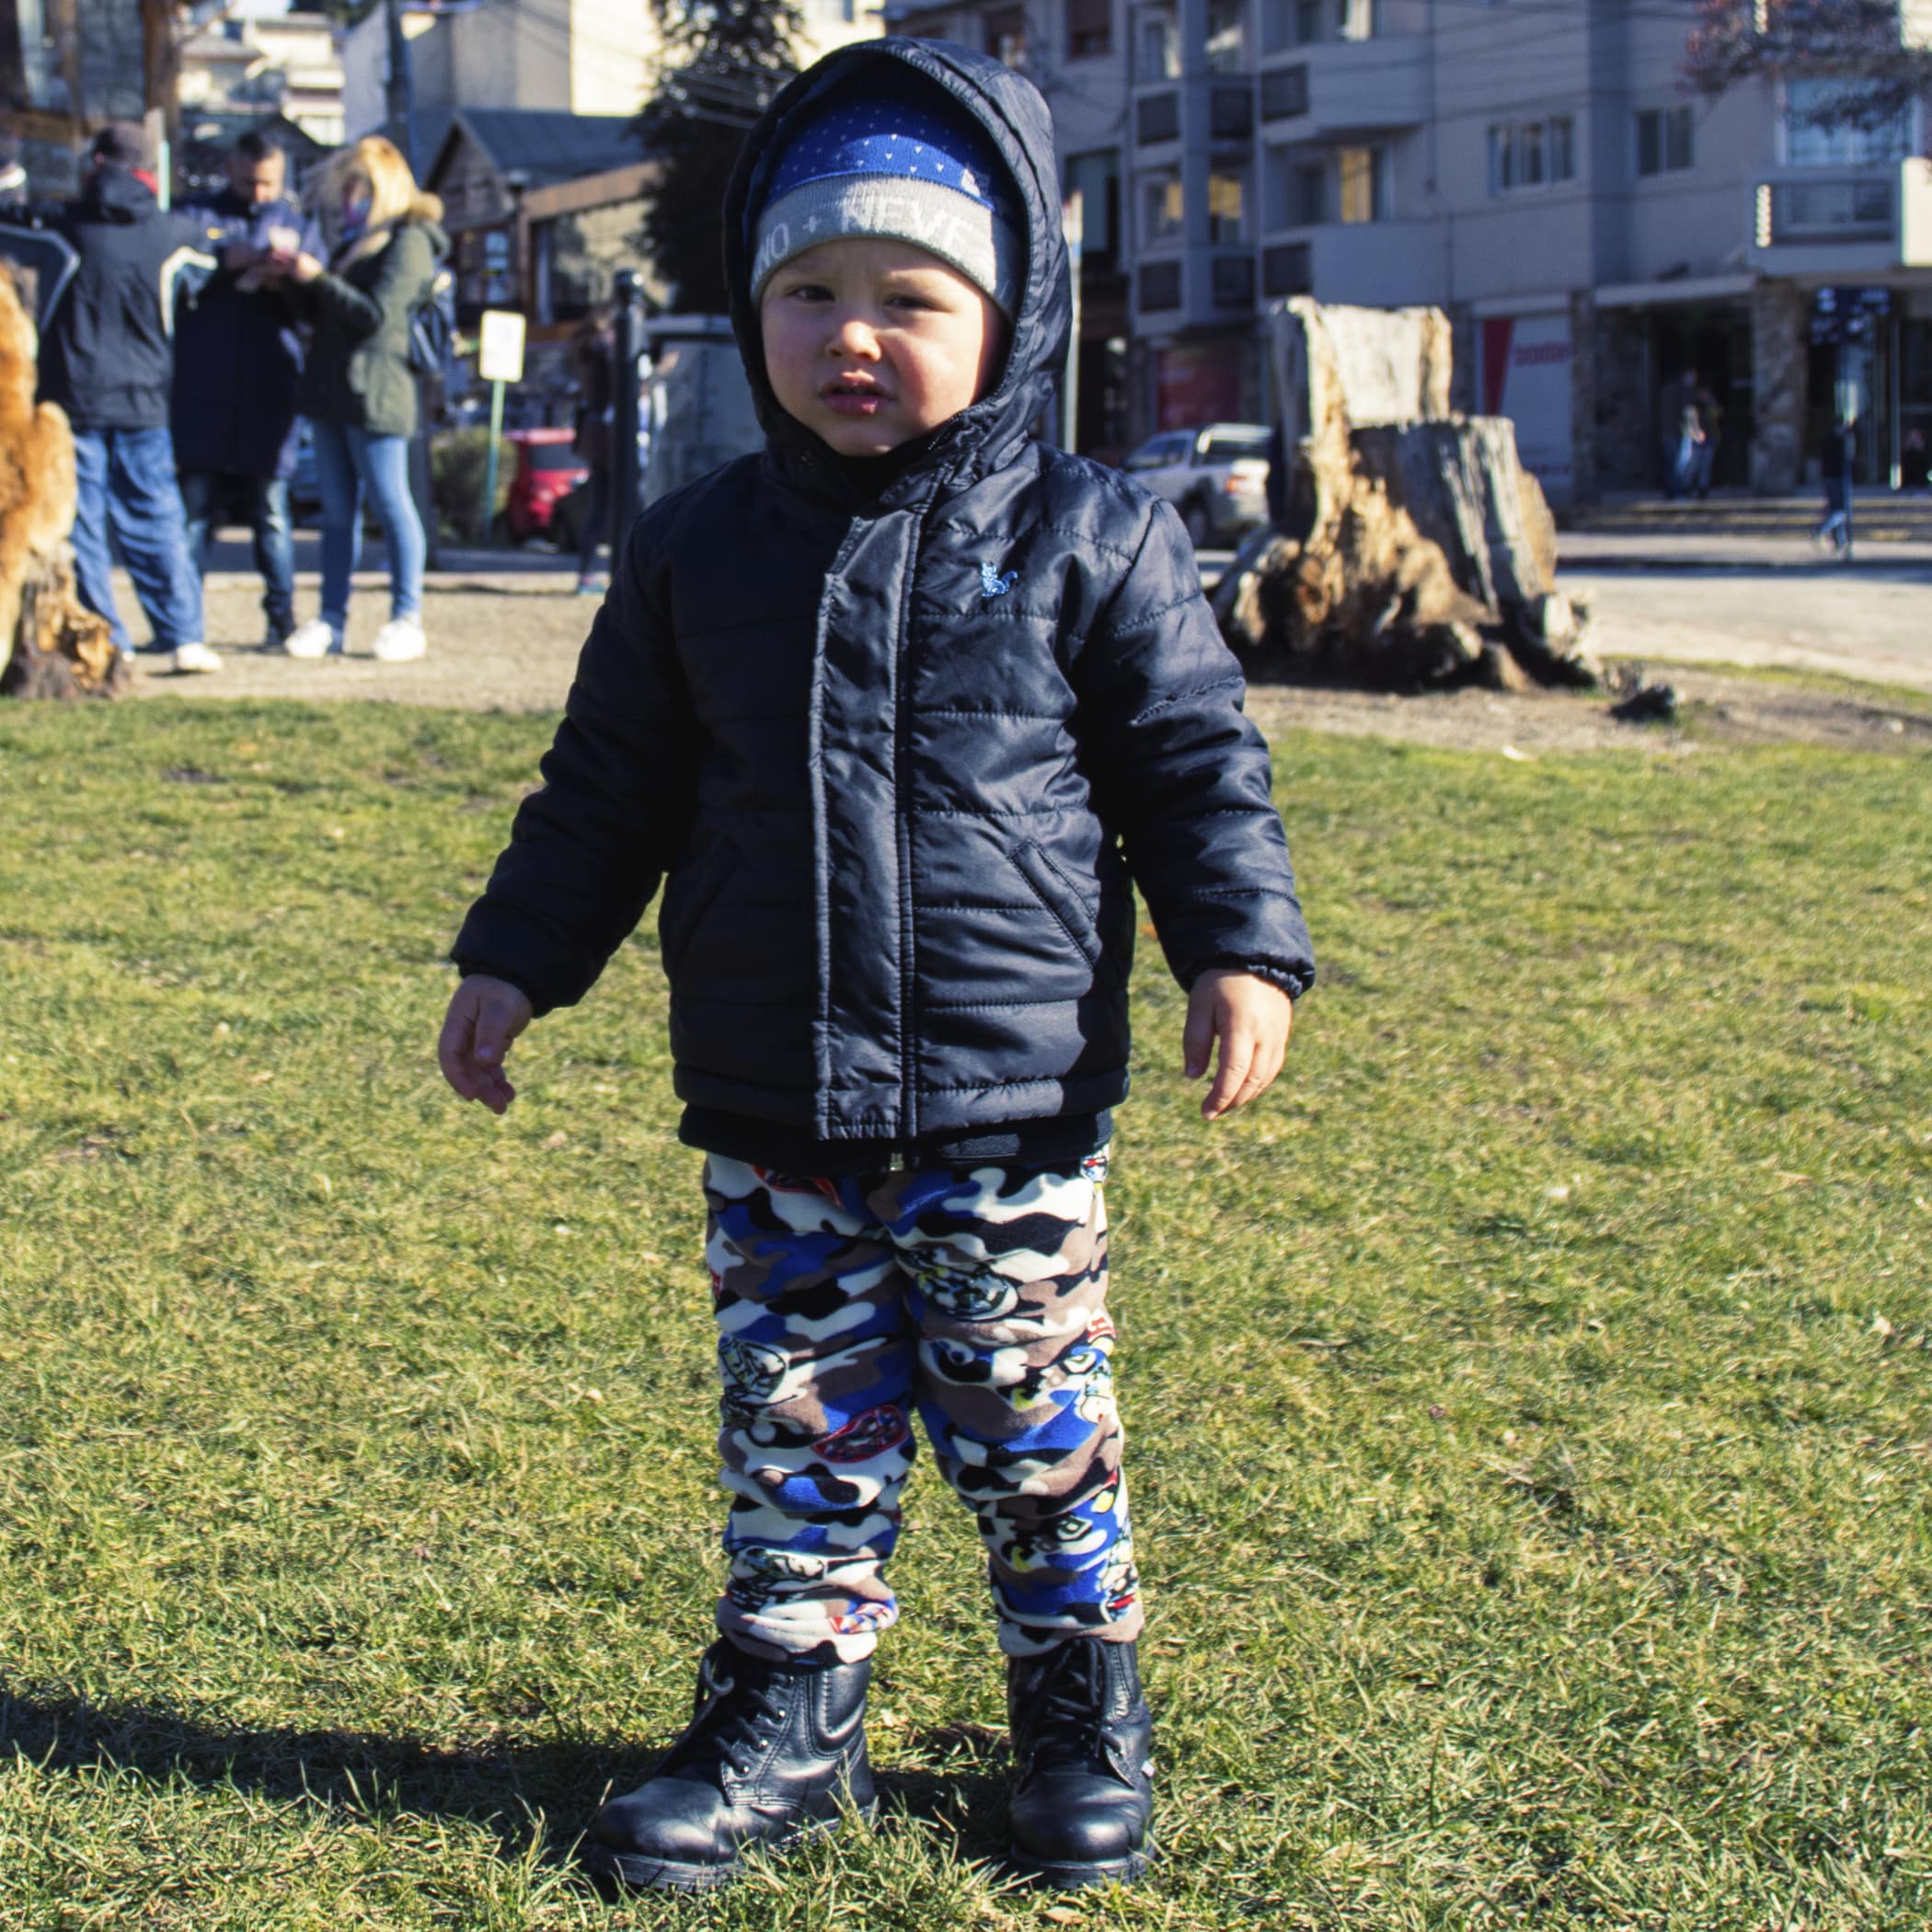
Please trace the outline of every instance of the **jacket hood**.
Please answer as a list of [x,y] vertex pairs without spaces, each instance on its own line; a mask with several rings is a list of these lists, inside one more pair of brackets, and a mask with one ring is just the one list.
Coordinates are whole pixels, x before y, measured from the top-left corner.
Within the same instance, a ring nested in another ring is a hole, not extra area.
[[441,224],[443,205],[438,196],[420,193],[409,211],[394,222],[386,222],[366,229],[351,243],[335,242],[329,266],[339,271],[357,261],[382,252],[405,226],[420,227],[440,265],[451,253],[450,238]]
[[132,172],[117,166],[105,165],[96,167],[84,183],[80,199],[84,209],[92,218],[130,224],[157,213],[159,205],[155,192]]
[[864,78],[868,68],[909,68],[960,103],[986,131],[1005,165],[1024,216],[1028,264],[1004,367],[992,391],[933,433],[914,467],[938,465],[954,476],[999,466],[1049,402],[1066,354],[1073,309],[1050,109],[1033,85],[995,59],[949,42],[891,36],[834,52],[787,84],[746,138],[727,191],[724,213],[725,268],[733,326],[763,427],[775,452],[789,459],[822,459],[826,446],[778,406],[766,376],[758,314],[749,292],[753,227],[770,167],[802,123],[815,117],[829,95]]

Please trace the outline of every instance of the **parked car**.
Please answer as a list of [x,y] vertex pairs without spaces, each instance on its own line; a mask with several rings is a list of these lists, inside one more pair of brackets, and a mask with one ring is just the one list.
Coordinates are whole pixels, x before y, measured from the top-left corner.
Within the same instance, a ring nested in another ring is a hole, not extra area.
[[515,430],[505,438],[516,451],[516,466],[503,514],[509,536],[519,543],[538,535],[551,535],[560,543],[569,541],[571,533],[558,526],[557,511],[560,501],[589,478],[589,466],[573,450],[574,431],[564,427]]
[[1218,542],[1233,543],[1268,520],[1266,494],[1271,431],[1263,425],[1226,422],[1157,433],[1129,455],[1122,467],[1176,506],[1196,547]]

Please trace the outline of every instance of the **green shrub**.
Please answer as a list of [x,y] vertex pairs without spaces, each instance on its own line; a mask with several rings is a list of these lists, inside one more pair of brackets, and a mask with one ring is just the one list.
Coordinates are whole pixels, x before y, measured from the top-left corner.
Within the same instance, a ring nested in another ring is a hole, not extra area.
[[495,517],[503,511],[515,468],[515,449],[507,436],[499,438],[496,496],[486,515],[483,509],[489,437],[488,428],[474,427],[450,431],[432,440],[431,456],[433,492],[442,540],[458,543],[476,542],[489,537]]

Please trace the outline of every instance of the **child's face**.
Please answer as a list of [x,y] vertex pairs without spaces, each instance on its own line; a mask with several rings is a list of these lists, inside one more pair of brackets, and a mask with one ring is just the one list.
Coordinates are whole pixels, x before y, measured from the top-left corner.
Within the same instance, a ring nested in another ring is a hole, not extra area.
[[841,455],[880,455],[948,420],[976,400],[989,386],[1003,347],[1004,325],[998,309],[974,284],[927,251],[898,239],[861,236],[829,241],[795,257],[770,277],[760,304],[767,375],[780,406]]

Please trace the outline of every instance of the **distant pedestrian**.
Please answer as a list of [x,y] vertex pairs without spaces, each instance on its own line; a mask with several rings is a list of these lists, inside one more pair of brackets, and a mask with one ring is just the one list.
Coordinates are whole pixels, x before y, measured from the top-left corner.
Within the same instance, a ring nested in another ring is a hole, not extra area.
[[612,505],[613,461],[615,451],[615,341],[613,306],[606,303],[592,312],[572,339],[571,355],[580,386],[574,451],[589,467],[580,519],[579,594],[596,594],[602,588],[594,569],[600,545],[607,536]]
[[1821,547],[1830,547],[1834,555],[1843,556],[1849,544],[1849,477],[1846,448],[1846,435],[1844,427],[1834,422],[1825,440],[1821,456],[1821,473],[1824,500],[1824,517],[1812,535],[1813,543]]
[[1694,441],[1690,482],[1692,493],[1699,500],[1708,499],[1711,490],[1720,440],[1722,410],[1709,386],[1699,381],[1693,393]]
[[109,533],[119,546],[153,632],[152,650],[170,655],[177,672],[218,671],[221,660],[203,642],[201,582],[190,558],[169,421],[177,298],[190,295],[217,267],[203,218],[160,209],[142,128],[118,121],[96,135],[81,195],[59,225],[79,259],[75,277],[48,323],[40,354],[40,396],[63,406],[74,430],[78,492],[74,535],[78,592],[85,605],[108,620],[117,649],[132,655],[131,640],[114,604]]
[[1696,397],[1700,382],[1695,368],[1685,368],[1666,384],[1660,397],[1658,422],[1666,498],[1675,500],[1690,493],[1696,471],[1697,448],[1703,438],[1697,418]]
[[321,251],[320,231],[285,194],[286,155],[270,136],[249,132],[239,138],[227,159],[227,186],[198,206],[218,239],[222,268],[178,331],[172,428],[191,559],[203,571],[211,526],[224,500],[239,500],[253,536],[255,565],[263,581],[267,646],[279,649],[293,628],[293,557],[288,489],[296,443],[294,394],[303,362],[302,338],[277,263]]
[[388,542],[392,613],[373,641],[374,656],[387,662],[418,659],[427,648],[420,615],[426,546],[423,527],[409,489],[409,448],[420,417],[417,376],[410,361],[411,313],[430,295],[439,267],[449,252],[439,198],[420,190],[402,154],[386,139],[370,135],[331,161],[316,195],[317,214],[330,248],[327,262],[305,249],[285,271],[298,310],[313,320],[316,332],[297,390],[297,408],[310,420],[322,500],[322,610],[318,618],[297,627],[285,641],[291,656],[316,657],[342,651],[353,572],[359,560],[363,492],[373,497]]

